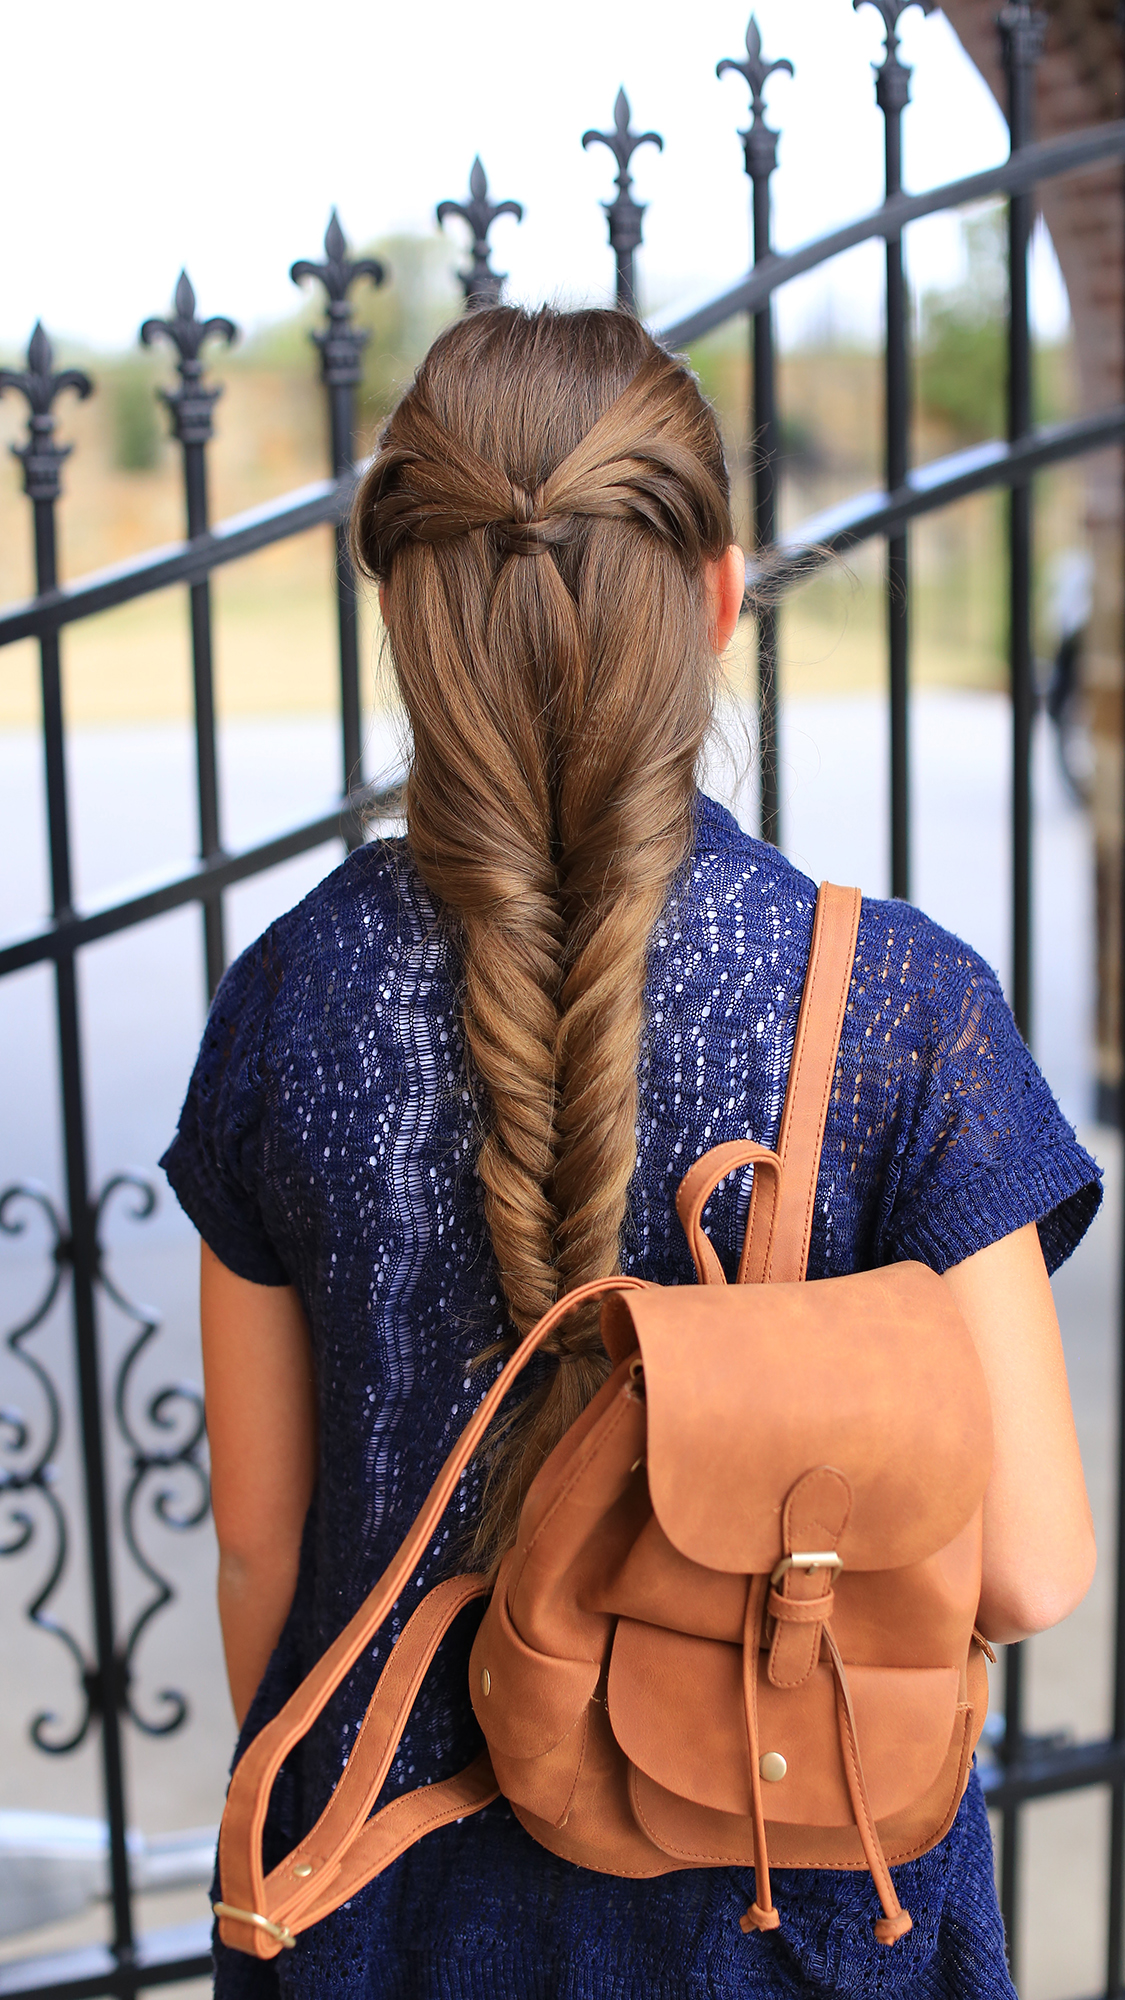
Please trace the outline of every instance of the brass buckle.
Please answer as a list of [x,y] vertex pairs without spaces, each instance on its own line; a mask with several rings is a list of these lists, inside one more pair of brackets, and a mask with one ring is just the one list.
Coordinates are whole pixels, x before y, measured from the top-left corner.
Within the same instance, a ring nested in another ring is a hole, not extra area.
[[836,1551],[813,1551],[808,1552],[795,1552],[782,1558],[771,1574],[771,1585],[775,1587],[790,1569],[796,1569],[806,1572],[831,1568],[833,1584],[844,1566]]
[[285,1926],[274,1922],[256,1912],[243,1910],[217,1900],[211,1905],[216,1916],[250,1924],[264,1931],[284,1948],[289,1949],[295,1948],[297,1939]]

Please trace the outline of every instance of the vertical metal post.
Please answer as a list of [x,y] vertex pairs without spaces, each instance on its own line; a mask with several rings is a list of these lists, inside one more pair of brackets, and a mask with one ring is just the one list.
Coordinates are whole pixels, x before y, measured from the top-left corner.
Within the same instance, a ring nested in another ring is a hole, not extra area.
[[[888,538],[886,584],[889,680],[890,747],[890,871],[892,896],[908,899],[910,890],[909,655],[909,585],[908,538],[905,531]],[[885,479],[888,492],[895,492],[905,484],[910,461],[910,371],[908,303],[901,235],[886,240]],[[911,69],[899,59],[897,25],[902,13],[916,0],[854,0],[854,5],[876,4],[886,28],[884,61],[876,70],[876,99],[885,125],[885,189],[887,200],[902,191],[901,128],[903,111],[909,102]],[[936,0],[918,0],[926,12],[931,12]]]
[[[348,292],[356,277],[367,276],[376,287],[385,282],[386,268],[375,258],[351,259],[337,213],[333,208],[324,239],[325,261],[298,260],[289,271],[294,284],[313,276],[325,288],[327,324],[311,336],[321,355],[321,377],[328,394],[331,471],[336,480],[352,474],[354,465],[355,391],[362,378],[362,354],[370,335],[353,324]],[[345,519],[335,525],[335,572],[338,622],[343,795],[348,798],[362,789],[362,732],[358,652],[357,594]],[[348,845],[355,846],[363,838],[358,813],[349,816]]]
[[[1017,1023],[1026,1041],[1031,1034],[1031,759],[1034,694],[1031,631],[1032,575],[1032,494],[1029,482],[1014,485],[1009,499],[1009,652],[1012,713],[1012,1004]],[[1028,286],[1028,253],[1036,199],[1030,192],[1010,196],[1007,427],[1011,442],[1025,436],[1032,428],[1032,366]],[[1034,134],[1035,75],[1044,40],[1046,18],[1023,0],[1015,0],[997,16],[1007,85],[1011,152],[1029,144]],[[1013,1979],[1018,1977],[1019,1806],[1005,1806],[1001,1816],[1000,1894]],[[1005,1656],[1005,1731],[1001,1754],[1008,1765],[1019,1759],[1023,1743],[1024,1663],[1020,1647],[1008,1647]]]
[[[761,557],[776,541],[778,439],[772,301],[753,315],[750,456],[755,553]],[[716,68],[719,76],[732,69],[744,77],[751,89],[751,124],[741,135],[744,141],[745,170],[752,182],[753,258],[756,266],[770,254],[770,179],[777,163],[778,132],[765,124],[763,91],[768,77],[776,71],[795,72],[789,60],[763,61],[757,21],[751,16],[746,35],[747,60],[723,59]],[[778,650],[779,616],[776,604],[762,605],[757,612],[757,649],[762,839],[780,845],[781,829],[778,768],[779,732]]]
[[[185,271],[181,273],[175,292],[175,316],[171,320],[149,319],[141,326],[140,339],[146,345],[163,336],[177,349],[181,387],[160,393],[171,414],[173,433],[183,448],[187,536],[203,534],[210,527],[205,448],[213,433],[213,406],[222,392],[218,385],[205,385],[200,351],[205,340],[215,335],[229,344],[237,337],[232,321],[218,316],[201,322],[197,317],[195,294]],[[208,862],[222,857],[218,787],[210,586],[207,578],[189,587],[194,696],[200,858]],[[203,902],[207,998],[213,998],[226,965],[222,896],[216,892]]]
[[[84,1081],[75,956],[65,943],[65,928],[56,960],[56,1009],[69,1234],[59,1248],[71,1264],[75,1345],[94,1634],[94,1666],[87,1677],[91,1712],[100,1719],[103,1781],[108,1825],[113,1946],[123,1969],[133,1962],[133,1931],[121,1721],[123,1686],[117,1649],[95,1292],[99,1258],[94,1207],[90,1197]],[[24,467],[24,490],[34,506],[36,592],[46,594],[58,584],[55,507],[61,492],[61,467],[71,448],[55,442],[52,404],[62,389],[72,389],[83,399],[91,393],[90,379],[76,369],[54,373],[51,343],[38,324],[29,345],[26,372],[0,371],[0,388],[15,387],[27,397],[31,411],[28,444],[12,448]],[[60,928],[73,916],[71,856],[59,638],[57,627],[40,638],[40,660],[52,913]]]
[[607,145],[619,164],[616,178],[617,194],[612,202],[602,203],[608,218],[609,240],[616,262],[616,303],[619,309],[634,313],[637,309],[634,258],[642,240],[642,224],[646,206],[635,202],[632,193],[633,182],[629,169],[632,156],[641,145],[651,142],[663,151],[663,137],[654,131],[637,134],[630,129],[631,107],[623,87],[614,102],[614,131],[606,133],[591,129],[584,133],[582,143],[584,149],[595,143]]
[[[1125,1156],[1121,1164],[1118,1216],[1119,1239],[1118,1254],[1116,1493],[1116,1520],[1113,1679],[1113,1735],[1115,1746],[1125,1744]],[[1106,2000],[1119,2000],[1125,1976],[1125,1781],[1117,1777],[1111,1786],[1106,1957]],[[1118,1030],[1123,1080],[1125,1076],[1125,790],[1121,797],[1122,843],[1118,897]],[[1125,1079],[1119,1086],[1119,1127],[1125,1152]],[[1118,24],[1125,39],[1125,0],[1119,0]],[[1122,739],[1125,746],[1125,715],[1123,711]],[[1125,711],[1125,679],[1123,675],[1122,700]]]

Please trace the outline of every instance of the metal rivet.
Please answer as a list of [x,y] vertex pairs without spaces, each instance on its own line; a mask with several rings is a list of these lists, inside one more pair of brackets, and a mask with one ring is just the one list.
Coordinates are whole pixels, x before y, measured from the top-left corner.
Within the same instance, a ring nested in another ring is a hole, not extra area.
[[292,1870],[293,1875],[298,1878],[307,1878],[315,1871],[312,1863],[304,1862],[295,1865]]
[[762,1755],[759,1765],[760,1775],[765,1782],[777,1783],[785,1778],[787,1771],[787,1761],[781,1753],[770,1751]]
[[480,1679],[480,1683],[483,1695],[487,1697],[491,1689],[491,1676],[488,1669],[484,1668],[481,1673]]

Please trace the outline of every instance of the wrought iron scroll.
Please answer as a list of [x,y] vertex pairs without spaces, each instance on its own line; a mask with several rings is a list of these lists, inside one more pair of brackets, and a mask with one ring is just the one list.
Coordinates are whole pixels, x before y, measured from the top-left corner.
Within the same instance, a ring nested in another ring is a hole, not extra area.
[[[351,258],[337,212],[333,207],[325,236],[323,261],[299,260],[291,266],[290,277],[295,284],[314,278],[326,294],[326,327],[313,330],[311,337],[321,356],[321,377],[328,397],[331,472],[338,479],[352,473],[355,449],[355,392],[362,379],[362,356],[370,333],[354,324],[349,294],[354,281],[365,276],[377,288],[387,280],[386,265],[374,257]],[[344,795],[350,799],[363,791],[362,741],[356,584],[349,551],[346,520],[335,525],[335,540]],[[348,834],[349,844],[358,845],[362,839],[362,812],[353,812]]]
[[[768,552],[776,541],[778,439],[772,307],[769,302],[753,315],[752,354],[752,397],[750,415],[750,466],[755,556]],[[764,90],[769,77],[778,72],[795,74],[789,59],[764,60],[757,21],[751,16],[745,36],[746,59],[724,59],[716,66],[718,78],[731,70],[745,78],[751,92],[751,123],[743,133],[745,170],[752,183],[753,255],[756,266],[771,254],[771,211],[770,180],[777,163],[778,133],[765,122]],[[778,772],[779,697],[778,680],[779,613],[776,604],[761,604],[757,610],[759,765],[761,776],[761,830],[763,839],[779,845],[781,836]]]
[[[146,1503],[162,1526],[179,1532],[198,1526],[207,1516],[210,1498],[207,1471],[202,1461],[205,1433],[203,1397],[195,1386],[181,1383],[166,1385],[142,1398],[139,1419],[133,1408],[135,1369],[161,1324],[159,1315],[131,1300],[110,1274],[103,1259],[99,1267],[100,1289],[137,1330],[117,1369],[113,1401],[118,1430],[128,1452],[130,1470],[121,1508],[124,1539],[132,1558],[153,1592],[133,1619],[120,1649],[120,1683],[123,1706],[136,1726],[148,1735],[167,1735],[178,1729],[188,1716],[187,1698],[173,1689],[161,1689],[156,1698],[167,1710],[160,1720],[146,1718],[134,1699],[133,1661],[139,1641],[154,1617],[175,1598],[174,1589],[143,1549],[139,1536],[139,1516]],[[135,1173],[118,1173],[106,1181],[95,1206],[98,1235],[110,1204],[118,1193],[134,1194],[133,1218],[141,1221],[154,1214],[157,1199],[154,1185]]]
[[[185,1696],[169,1688],[158,1691],[167,1713],[155,1720],[143,1714],[134,1697],[134,1662],[139,1641],[157,1613],[174,1600],[175,1591],[141,1546],[141,1513],[146,1504],[163,1527],[187,1531],[205,1520],[210,1502],[205,1463],[203,1398],[193,1385],[166,1385],[147,1396],[138,1419],[133,1410],[135,1369],[160,1325],[159,1317],[132,1301],[107,1270],[100,1229],[113,1198],[124,1191],[135,1195],[134,1218],[145,1219],[156,1210],[156,1189],[139,1175],[122,1172],[106,1182],[93,1208],[98,1288],[137,1329],[117,1369],[112,1402],[130,1468],[120,1510],[124,1541],[151,1592],[113,1652],[113,1704],[148,1735],[167,1735],[179,1728],[189,1714]],[[29,1220],[20,1208],[38,1211],[47,1224],[51,1273],[31,1311],[5,1335],[5,1349],[33,1376],[43,1415],[38,1423],[9,1405],[0,1412],[0,1557],[16,1557],[33,1546],[38,1525],[32,1502],[50,1526],[51,1545],[46,1574],[25,1610],[30,1622],[66,1647],[76,1670],[80,1699],[78,1718],[68,1732],[58,1737],[59,1717],[51,1711],[38,1712],[29,1723],[29,1737],[41,1751],[57,1756],[77,1749],[104,1705],[98,1670],[77,1637],[49,1607],[69,1564],[70,1543],[66,1513],[55,1490],[56,1462],[62,1435],[61,1398],[49,1370],[26,1343],[47,1321],[73,1263],[73,1245],[62,1216],[46,1191],[34,1184],[19,1184],[0,1194],[0,1231],[11,1236],[23,1234]]]
[[[237,329],[230,319],[217,315],[201,321],[196,311],[196,297],[186,271],[181,271],[175,292],[173,317],[146,319],[139,332],[144,346],[165,339],[176,349],[180,387],[158,392],[170,413],[173,434],[182,447],[187,535],[194,538],[209,529],[206,448],[213,433],[213,410],[222,386],[205,383],[202,349],[207,340],[219,339],[229,346],[237,337]],[[206,578],[189,587],[195,717],[199,846],[201,861],[214,862],[223,859],[219,809],[210,586]],[[203,900],[204,942],[208,999],[214,995],[226,965],[222,895],[218,892]]]
[[0,1423],[6,1435],[0,1448],[0,1557],[19,1556],[33,1544],[38,1528],[37,1513],[47,1519],[52,1545],[46,1576],[25,1610],[30,1623],[61,1641],[76,1668],[81,1704],[77,1722],[61,1740],[51,1740],[48,1732],[60,1720],[51,1710],[40,1711],[28,1725],[32,1742],[48,1754],[63,1754],[77,1748],[88,1732],[92,1709],[90,1668],[80,1643],[49,1607],[69,1561],[68,1521],[55,1489],[55,1464],[61,1433],[61,1409],[58,1391],[46,1367],[24,1344],[47,1319],[59,1295],[72,1250],[65,1224],[46,1190],[33,1184],[9,1187],[0,1198],[0,1231],[12,1236],[24,1233],[28,1218],[18,1212],[21,1205],[39,1212],[48,1227],[51,1268],[46,1285],[32,1309],[5,1337],[5,1348],[33,1376],[43,1414],[39,1430],[22,1412],[8,1406],[0,1408]]
[[448,216],[458,217],[468,224],[472,234],[470,268],[459,275],[468,308],[499,303],[507,274],[494,271],[490,262],[489,233],[498,217],[509,214],[522,222],[523,210],[521,203],[510,199],[497,203],[491,201],[485,172],[479,156],[474,159],[470,173],[468,200],[464,203],[444,199],[436,208],[436,219],[443,228]]
[[616,260],[616,301],[618,306],[631,312],[636,312],[635,253],[642,241],[642,224],[646,206],[633,199],[630,165],[634,153],[644,144],[651,143],[663,151],[663,137],[653,130],[637,134],[631,128],[631,108],[623,86],[615,99],[613,131],[607,133],[591,128],[582,137],[583,149],[597,142],[609,147],[617,162],[616,186],[618,191],[613,201],[602,204],[608,219],[609,241]]

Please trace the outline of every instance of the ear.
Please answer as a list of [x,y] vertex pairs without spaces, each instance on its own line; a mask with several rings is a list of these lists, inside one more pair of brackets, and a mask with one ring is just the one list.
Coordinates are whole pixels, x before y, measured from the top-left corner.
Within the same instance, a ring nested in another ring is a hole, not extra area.
[[380,616],[385,619],[385,587],[383,583],[379,583],[377,593],[380,612]]
[[721,655],[730,643],[742,609],[746,586],[746,560],[738,544],[732,544],[720,558],[705,565],[710,608],[709,636],[715,653]]

